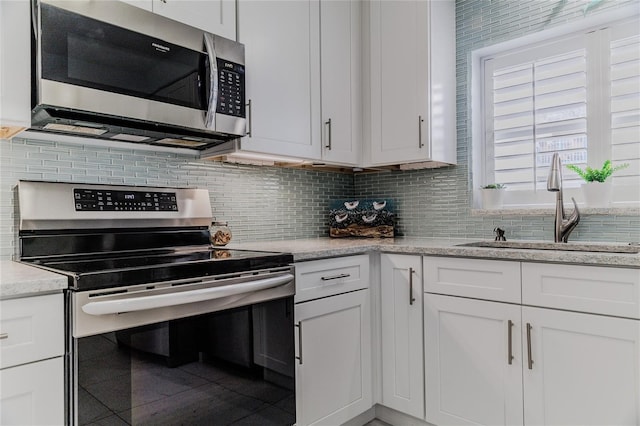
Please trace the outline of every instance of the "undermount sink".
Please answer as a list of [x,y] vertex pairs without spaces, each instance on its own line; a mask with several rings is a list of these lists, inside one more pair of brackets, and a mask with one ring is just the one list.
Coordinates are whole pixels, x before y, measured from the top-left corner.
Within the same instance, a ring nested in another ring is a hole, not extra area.
[[549,250],[574,251],[591,252],[618,253],[629,253],[633,254],[640,253],[640,244],[608,243],[584,243],[580,242],[570,243],[539,242],[517,241],[479,241],[470,243],[458,244],[458,246],[470,247],[489,248],[520,249]]

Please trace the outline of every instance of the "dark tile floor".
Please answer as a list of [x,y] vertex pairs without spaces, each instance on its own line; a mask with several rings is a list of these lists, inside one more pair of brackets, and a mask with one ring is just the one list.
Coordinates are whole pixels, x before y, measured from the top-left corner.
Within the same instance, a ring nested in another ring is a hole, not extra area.
[[85,425],[98,425],[111,426],[132,424],[139,425],[237,425],[283,426],[295,423],[295,402],[293,391],[264,381],[248,370],[228,367],[229,365],[195,362],[174,368],[166,367],[161,359],[119,347],[112,334],[84,338],[79,341],[81,358],[79,362],[79,423]]

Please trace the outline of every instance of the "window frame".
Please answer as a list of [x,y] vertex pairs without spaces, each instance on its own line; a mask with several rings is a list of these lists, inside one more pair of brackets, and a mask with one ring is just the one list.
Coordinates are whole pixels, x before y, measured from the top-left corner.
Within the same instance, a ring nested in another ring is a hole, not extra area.
[[[489,154],[493,162],[493,139],[488,141],[487,132],[492,131],[491,125],[487,126],[488,120],[485,115],[488,103],[485,93],[485,83],[493,78],[485,72],[485,62],[499,56],[498,60],[508,56],[518,56],[523,47],[539,49],[547,45],[556,45],[564,39],[584,39],[585,45],[602,43],[603,38],[596,35],[598,30],[611,31],[605,27],[621,25],[631,20],[637,20],[640,15],[637,5],[629,5],[536,33],[515,38],[511,40],[475,50],[471,52],[471,77],[470,81],[471,103],[471,144],[470,148],[472,172],[470,181],[473,196],[472,209],[482,209],[480,187],[492,182],[493,168],[487,166]],[[588,146],[590,164],[600,164],[607,158],[611,158],[611,135],[610,126],[602,126],[603,120],[592,120],[591,116],[610,116],[610,101],[597,106],[597,109],[587,108],[587,133],[590,138],[605,141],[596,146]],[[519,209],[539,209],[553,206],[555,202],[555,195],[544,190],[508,191],[504,195],[504,207],[500,210]],[[640,200],[621,201],[614,186],[614,207],[640,207]],[[582,192],[579,187],[575,188],[564,187],[565,199],[575,198],[580,204],[583,200]],[[590,64],[606,62],[606,66],[598,65],[598,73],[604,69],[609,74],[609,55],[602,55]],[[599,95],[610,97],[610,86],[598,87]],[[591,80],[595,74],[587,62],[587,79]],[[599,54],[609,50],[608,46],[598,48]],[[592,96],[590,91],[587,98]],[[569,173],[565,168],[564,173]]]

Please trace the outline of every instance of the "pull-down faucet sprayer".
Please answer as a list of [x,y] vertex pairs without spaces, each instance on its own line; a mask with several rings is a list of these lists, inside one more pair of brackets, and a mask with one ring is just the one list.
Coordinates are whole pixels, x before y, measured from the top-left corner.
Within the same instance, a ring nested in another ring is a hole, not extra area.
[[569,235],[578,224],[580,219],[580,213],[575,199],[572,197],[574,208],[573,213],[567,218],[564,213],[562,183],[561,161],[558,153],[554,153],[552,160],[547,182],[547,191],[556,192],[556,209],[555,216],[554,239],[556,243],[562,242],[567,243]]

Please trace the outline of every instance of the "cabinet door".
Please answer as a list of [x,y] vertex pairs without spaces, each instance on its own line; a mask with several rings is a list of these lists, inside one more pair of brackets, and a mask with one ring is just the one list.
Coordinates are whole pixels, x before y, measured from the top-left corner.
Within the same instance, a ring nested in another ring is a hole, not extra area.
[[318,0],[280,1],[275,2],[242,0],[238,4],[238,40],[245,44],[246,80],[247,99],[251,102],[248,111],[248,135],[242,139],[241,146],[246,151],[315,159],[321,159],[320,130],[320,98],[319,5]]
[[456,164],[456,134],[455,71],[455,3],[450,0],[407,0],[403,1],[383,0],[371,0],[370,5],[370,48],[371,137],[370,160],[373,165],[379,165],[431,161],[452,164]]
[[424,395],[422,309],[422,276],[420,256],[406,255],[381,254],[381,314],[382,326],[381,330],[382,356],[382,404],[415,417],[424,418]]
[[341,424],[369,409],[372,405],[371,374],[372,376],[369,293],[368,289],[353,292],[318,300],[297,304],[295,310],[297,335],[296,404],[298,425],[334,425]]
[[320,3],[321,45],[322,141],[322,159],[328,162],[354,165],[358,163],[362,136],[361,97],[361,0],[343,1],[323,0]]
[[31,109],[30,55],[26,52],[30,52],[30,1],[0,1],[0,27],[2,31],[0,38],[0,139],[10,138],[19,132],[29,127],[31,123]]
[[0,425],[64,425],[64,373],[63,356],[52,359],[0,370]]
[[[522,315],[524,350],[524,420],[527,425],[563,425],[570,424],[593,425],[640,425],[640,320],[635,320],[528,307],[522,307]],[[531,347],[531,363],[529,367],[527,351]],[[530,337],[526,339],[528,326]]]
[[236,4],[235,0],[209,0],[205,1],[197,0],[153,0],[153,12],[160,15],[173,19],[232,40],[236,40]]
[[383,164],[423,160],[428,159],[428,147],[425,140],[426,134],[425,120],[427,115],[428,49],[428,2],[420,0],[399,1],[373,0],[370,5],[371,69],[371,159],[373,164]]
[[424,293],[426,397],[426,421],[435,424],[480,425],[522,425],[522,355],[520,333],[520,305],[515,305]]

